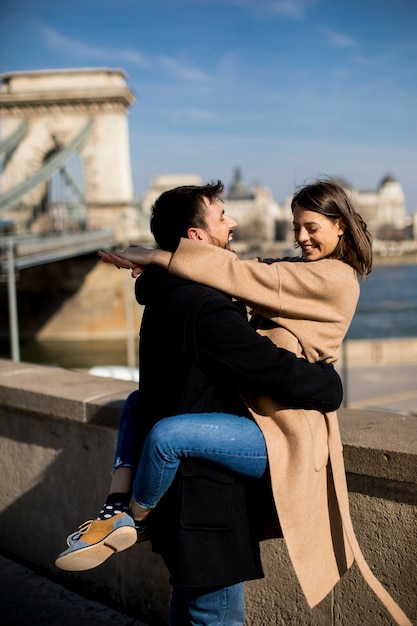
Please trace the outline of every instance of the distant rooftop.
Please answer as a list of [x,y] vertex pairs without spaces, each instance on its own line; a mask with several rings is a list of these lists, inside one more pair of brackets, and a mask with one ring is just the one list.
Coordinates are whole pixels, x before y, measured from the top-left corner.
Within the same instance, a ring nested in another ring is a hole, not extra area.
[[242,177],[240,168],[235,168],[234,178],[227,194],[227,198],[232,200],[245,199],[253,199],[253,195],[248,189]]

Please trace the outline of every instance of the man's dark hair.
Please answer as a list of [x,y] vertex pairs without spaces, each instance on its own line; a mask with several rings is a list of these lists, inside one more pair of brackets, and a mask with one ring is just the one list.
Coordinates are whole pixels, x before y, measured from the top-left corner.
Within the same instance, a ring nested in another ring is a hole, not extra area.
[[203,229],[207,228],[205,217],[205,206],[203,198],[207,198],[212,203],[219,200],[224,188],[223,183],[219,180],[203,186],[181,186],[161,194],[152,207],[150,227],[156,242],[160,248],[173,252],[178,246],[180,239],[187,236],[187,230],[193,227]]

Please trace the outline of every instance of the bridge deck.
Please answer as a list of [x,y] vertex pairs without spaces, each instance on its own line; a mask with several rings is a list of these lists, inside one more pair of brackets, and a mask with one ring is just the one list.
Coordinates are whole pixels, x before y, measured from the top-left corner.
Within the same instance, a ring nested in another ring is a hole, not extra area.
[[44,236],[31,235],[3,237],[0,243],[0,266],[2,271],[7,273],[9,264],[9,250],[13,253],[15,269],[22,269],[83,255],[102,249],[108,249],[116,244],[115,235],[110,229],[95,231],[89,231],[81,233],[69,233]]

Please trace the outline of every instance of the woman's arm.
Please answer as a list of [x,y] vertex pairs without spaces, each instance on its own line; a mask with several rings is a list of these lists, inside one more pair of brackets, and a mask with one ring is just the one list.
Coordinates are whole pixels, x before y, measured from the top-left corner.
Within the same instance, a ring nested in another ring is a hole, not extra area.
[[276,264],[263,264],[256,259],[240,262],[234,253],[210,244],[182,239],[175,254],[159,249],[151,249],[140,246],[130,246],[124,250],[112,252],[99,251],[99,256],[104,262],[112,264],[119,268],[131,269],[132,277],[136,278],[149,264],[157,264],[169,269],[173,273],[184,278],[212,286],[239,299],[251,308],[263,309],[263,313],[272,317],[278,314],[279,304],[279,283]]
[[259,259],[241,260],[232,251],[209,244],[185,239],[181,239],[179,246],[173,255],[169,267],[169,271],[177,276],[211,286],[238,299],[251,308],[255,309],[272,318],[280,313],[280,280],[278,270],[279,263],[266,264],[259,261]]
[[168,268],[173,253],[159,249],[151,249],[140,246],[130,246],[123,250],[114,252],[97,251],[100,257],[104,262],[114,265],[119,268],[131,269],[132,277],[136,278],[145,268],[148,264],[156,264]]
[[258,259],[241,260],[231,251],[206,243],[182,239],[174,254],[162,250],[131,246],[117,253],[99,253],[103,261],[130,269],[134,277],[141,273],[146,265],[153,263],[161,265],[177,276],[205,284],[229,294],[268,318],[283,317],[289,319],[348,324],[354,312],[359,294],[358,282],[354,271],[346,264],[340,261],[325,259],[314,262],[300,262],[282,261],[270,264],[260,262]]
[[324,259],[313,262],[297,262],[279,259],[274,263],[263,263],[258,259],[240,260],[233,252],[211,245],[186,239],[182,239],[169,265],[169,271],[175,275],[211,286],[231,295],[268,318],[285,318],[295,320],[310,320],[333,323],[350,320],[353,315],[359,294],[358,280],[353,269],[341,261],[330,259]]

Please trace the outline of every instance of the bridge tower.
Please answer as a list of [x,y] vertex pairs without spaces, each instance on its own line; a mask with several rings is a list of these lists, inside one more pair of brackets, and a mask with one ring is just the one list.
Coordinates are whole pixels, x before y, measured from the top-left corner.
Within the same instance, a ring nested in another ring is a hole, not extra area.
[[73,155],[78,154],[82,169],[83,189],[78,189],[86,208],[86,224],[90,229],[112,227],[119,239],[134,227],[136,212],[134,205],[129,146],[127,111],[136,99],[126,83],[126,74],[121,70],[105,68],[88,69],[50,70],[7,73],[0,75],[0,114],[2,121],[2,133],[0,151],[4,156],[0,185],[0,219],[13,221],[19,212],[33,226],[41,214],[48,191],[48,182],[57,171],[66,174],[67,181],[77,190],[77,185],[65,171],[65,165]]

